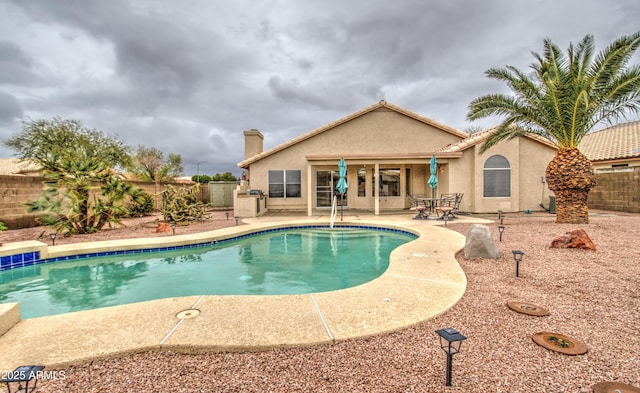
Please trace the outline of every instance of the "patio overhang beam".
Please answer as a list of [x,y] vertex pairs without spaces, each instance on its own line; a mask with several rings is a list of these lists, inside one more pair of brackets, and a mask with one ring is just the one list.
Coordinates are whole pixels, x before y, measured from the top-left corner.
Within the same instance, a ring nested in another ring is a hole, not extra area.
[[439,152],[430,152],[425,153],[390,153],[378,154],[374,153],[344,154],[335,153],[327,154],[314,154],[306,155],[305,158],[309,161],[335,161],[341,159],[357,161],[359,160],[378,161],[404,161],[408,162],[413,161],[418,163],[422,163],[431,159],[431,157],[435,155],[437,159],[458,158],[462,157],[462,152],[449,152],[445,153]]

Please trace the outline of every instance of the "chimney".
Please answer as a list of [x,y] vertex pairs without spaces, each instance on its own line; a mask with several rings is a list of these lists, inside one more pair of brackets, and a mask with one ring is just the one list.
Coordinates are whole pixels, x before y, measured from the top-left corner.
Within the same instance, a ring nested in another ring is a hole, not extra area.
[[263,140],[264,138],[260,131],[254,129],[244,131],[244,139],[245,143],[244,148],[244,158],[245,160],[258,154],[263,151]]

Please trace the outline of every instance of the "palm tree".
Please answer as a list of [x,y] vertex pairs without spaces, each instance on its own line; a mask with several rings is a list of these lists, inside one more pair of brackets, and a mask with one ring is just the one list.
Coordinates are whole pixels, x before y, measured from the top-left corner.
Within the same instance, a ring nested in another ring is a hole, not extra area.
[[490,116],[505,116],[504,120],[482,145],[481,152],[502,141],[526,134],[534,134],[547,139],[557,146],[557,152],[546,168],[546,178],[549,189],[555,193],[557,209],[556,223],[588,223],[588,213],[587,198],[589,190],[595,185],[595,176],[590,160],[577,149],[583,137],[601,122],[612,123],[626,117],[627,113],[640,113],[640,65],[628,66],[629,62],[640,44],[640,32],[617,39],[595,56],[594,37],[586,35],[576,47],[570,44],[566,55],[549,39],[544,40],[543,54],[533,53],[536,61],[530,66],[534,73],[528,75],[512,66],[504,68],[492,68],[485,72],[487,76],[507,83],[514,95],[494,94],[479,97],[470,103],[467,119],[474,120]]

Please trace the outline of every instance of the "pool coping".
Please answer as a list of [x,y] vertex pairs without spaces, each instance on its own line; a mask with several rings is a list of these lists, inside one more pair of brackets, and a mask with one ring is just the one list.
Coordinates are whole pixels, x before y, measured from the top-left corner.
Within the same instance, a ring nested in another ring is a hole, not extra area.
[[[337,291],[297,295],[243,296],[193,296],[163,299],[37,318],[21,320],[0,337],[0,370],[10,370],[21,364],[42,364],[54,369],[98,359],[151,350],[167,350],[190,353],[213,351],[254,351],[295,346],[319,345],[389,332],[404,328],[444,313],[462,297],[466,288],[466,277],[454,256],[464,245],[464,236],[441,227],[438,222],[413,220],[402,214],[399,219],[386,216],[367,219],[349,218],[339,225],[370,226],[406,231],[417,234],[418,238],[400,246],[391,253],[389,267],[380,277],[362,285]],[[140,246],[195,244],[269,229],[310,225],[327,225],[329,220],[314,218],[288,219],[282,222],[266,219],[252,219],[250,224],[195,234],[158,238],[134,239],[53,246],[46,249],[47,257],[52,258],[78,253],[140,248]],[[487,223],[491,221],[461,217],[462,222]],[[181,315],[198,315],[180,319],[176,315],[184,311]]]

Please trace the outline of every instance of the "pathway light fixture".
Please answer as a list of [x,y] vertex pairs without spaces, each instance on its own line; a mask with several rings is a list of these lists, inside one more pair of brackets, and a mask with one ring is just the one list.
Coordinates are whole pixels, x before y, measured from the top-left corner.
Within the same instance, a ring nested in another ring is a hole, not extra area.
[[173,235],[175,235],[176,224],[175,222],[171,222],[170,226],[172,230]]
[[227,211],[225,212],[226,218],[226,220],[229,220],[229,212]]
[[239,222],[239,217],[237,216],[235,216],[235,221],[237,226]]
[[523,252],[519,250],[514,250],[512,251],[514,259],[516,263],[516,277],[519,277],[519,264],[522,260],[523,258],[524,252]]
[[499,241],[502,242],[503,234],[505,227],[504,225],[500,225],[498,226],[499,234]]
[[452,360],[453,355],[459,353],[462,342],[466,337],[453,328],[446,328],[444,329],[436,330],[436,332],[440,337],[440,345],[443,350],[447,354],[446,375],[446,386],[451,386]]
[[57,235],[57,233],[53,232],[55,233],[50,233],[49,235],[52,242],[52,246],[56,245],[55,244],[55,240]]

